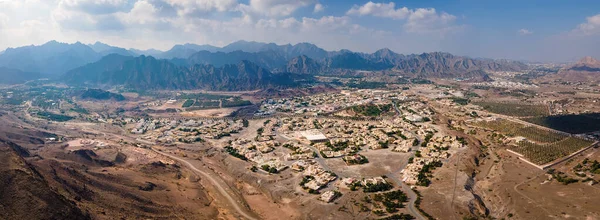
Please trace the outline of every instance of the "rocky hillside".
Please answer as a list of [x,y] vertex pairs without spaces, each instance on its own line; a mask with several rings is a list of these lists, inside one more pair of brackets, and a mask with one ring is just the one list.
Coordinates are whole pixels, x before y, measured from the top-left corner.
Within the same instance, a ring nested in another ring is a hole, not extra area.
[[566,70],[571,71],[579,71],[596,72],[600,72],[600,61],[595,59],[595,58],[587,56],[587,57],[582,58],[580,61],[573,65],[567,67]]
[[0,161],[4,161],[0,169],[0,219],[90,219],[90,217],[79,209],[74,203],[56,192],[48,185],[46,180],[41,176],[35,168],[29,164],[6,142],[0,141]]
[[294,73],[307,74],[319,74],[322,70],[322,65],[320,64],[316,61],[305,55],[304,55],[293,58],[289,61],[288,62],[285,69],[286,72]]
[[591,57],[584,57],[579,61],[575,64],[569,65],[563,68],[555,75],[550,75],[545,78],[551,80],[556,80],[576,82],[600,82],[600,61],[597,60]]
[[47,43],[39,46],[30,46],[15,48],[10,48],[0,55],[0,66],[20,70],[26,72],[34,72],[51,75],[59,75],[71,69],[96,61],[102,57],[102,55],[86,45],[80,43],[70,44],[60,43],[55,41],[51,41]]
[[294,81],[289,74],[274,74],[264,68],[245,60],[235,64],[225,64],[220,67],[198,64],[190,67],[178,66],[166,60],[158,60],[152,57],[141,56],[136,58],[117,55],[110,55],[97,62],[69,71],[63,78],[67,83],[78,85],[84,84],[93,85],[122,85],[133,88],[142,89],[196,89],[219,90],[252,90],[264,88],[293,86]]
[[40,74],[31,72],[25,72],[17,69],[13,69],[4,67],[0,67],[0,84],[9,84],[7,85],[18,84],[23,83],[30,80],[34,80],[40,78]]
[[453,77],[459,77],[463,74],[479,70],[486,71],[520,71],[526,69],[526,65],[519,62],[500,61],[490,60],[481,60],[465,57],[451,55],[453,54],[438,52],[432,53],[425,53],[402,60],[396,63],[394,70],[402,72],[427,77],[438,77],[442,78]]

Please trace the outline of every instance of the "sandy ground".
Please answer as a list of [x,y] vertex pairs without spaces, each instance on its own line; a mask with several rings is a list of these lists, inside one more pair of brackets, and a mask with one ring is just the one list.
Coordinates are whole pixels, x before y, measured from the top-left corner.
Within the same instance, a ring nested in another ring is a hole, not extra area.
[[189,117],[223,117],[227,116],[238,109],[240,108],[222,108],[220,109],[212,109],[200,110],[188,111],[180,113],[182,116]]

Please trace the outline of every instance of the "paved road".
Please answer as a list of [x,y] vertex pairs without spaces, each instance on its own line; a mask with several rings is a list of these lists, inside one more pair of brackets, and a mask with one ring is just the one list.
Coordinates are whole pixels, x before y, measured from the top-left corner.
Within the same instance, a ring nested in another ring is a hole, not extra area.
[[[407,208],[416,219],[424,220],[428,219],[422,215],[420,211],[416,208],[415,203],[418,197],[416,193],[406,184],[400,179],[399,174],[408,164],[408,160],[397,170],[396,171],[386,175],[389,178],[393,180],[396,184],[400,185],[409,198],[409,200]],[[415,154],[411,153],[411,156]]]
[[257,220],[257,218],[253,217],[253,214],[246,212],[239,204],[227,191],[221,184],[217,179],[213,178],[210,174],[205,172],[198,169],[191,163],[183,159],[163,152],[153,149],[152,150],[157,153],[178,161],[185,165],[194,172],[203,176],[211,182],[216,189],[220,192],[223,197],[225,197],[238,213],[245,218],[251,220]]
[[390,179],[394,180],[395,183],[401,186],[403,190],[407,195],[409,198],[409,200],[407,208],[416,219],[424,220],[428,219],[422,215],[420,211],[416,208],[415,203],[418,197],[414,191],[406,184],[400,180],[396,173],[392,173],[387,175]]
[[[409,198],[409,202],[407,207],[408,209],[415,218],[424,220],[426,219],[417,208],[416,209],[415,203],[418,197],[416,193],[406,184],[402,181],[398,175],[402,169],[403,170],[407,165],[407,163],[405,163],[400,169],[395,172],[386,175],[396,182],[396,184],[400,185]],[[413,132],[409,131],[413,136],[418,139],[421,144],[423,140],[417,135]],[[397,108],[397,103],[394,103],[393,105],[397,113],[397,114],[401,115],[401,111]],[[411,151],[414,152],[415,150],[419,150],[419,145],[411,148]],[[413,153],[412,154],[411,156],[415,154]]]

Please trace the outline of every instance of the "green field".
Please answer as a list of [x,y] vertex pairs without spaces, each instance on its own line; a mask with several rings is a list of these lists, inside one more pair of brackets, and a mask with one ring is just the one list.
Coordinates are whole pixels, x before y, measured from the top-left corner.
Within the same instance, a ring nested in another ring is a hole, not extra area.
[[196,101],[193,106],[205,109],[214,108],[219,108],[219,101],[214,101],[210,100],[212,101]]
[[222,106],[223,108],[234,107],[245,106],[252,105],[252,103],[250,101],[241,99],[242,98],[235,96],[237,97],[235,97],[228,99],[223,99],[222,102]]
[[68,121],[73,119],[75,118],[70,116],[64,115],[56,114],[49,112],[38,112],[37,115],[39,117],[48,120],[52,121],[63,122]]
[[182,107],[182,108],[186,108],[191,107],[194,103],[195,101],[191,99],[186,100],[183,104]]
[[508,103],[486,102],[476,102],[473,104],[483,107],[487,111],[498,114],[509,115],[507,116],[524,117],[546,116],[549,115],[547,106],[543,105],[536,105],[513,103]]

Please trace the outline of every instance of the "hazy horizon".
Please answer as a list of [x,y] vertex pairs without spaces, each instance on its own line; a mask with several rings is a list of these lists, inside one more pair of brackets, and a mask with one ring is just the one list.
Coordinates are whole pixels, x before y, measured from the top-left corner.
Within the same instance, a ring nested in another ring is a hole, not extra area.
[[600,12],[594,9],[600,7],[600,2],[587,0],[576,3],[560,1],[527,1],[479,2],[474,0],[462,1],[349,1],[305,0],[293,1],[247,0],[201,1],[179,0],[65,0],[50,1],[30,0],[23,1],[4,0],[0,2],[0,49],[34,44],[38,45],[53,40],[72,43],[79,41],[86,44],[98,41],[115,46],[125,48],[169,50],[173,45],[186,43],[207,44],[221,47],[235,41],[242,40],[281,44],[309,42],[329,51],[344,49],[360,52],[373,52],[382,48],[388,48],[398,53],[407,54],[440,51],[472,57],[535,61],[573,61],[585,56],[599,57]]
[[[51,40],[47,42],[39,44],[32,44],[6,48],[0,50],[0,54],[4,53],[8,49],[13,49],[22,47],[33,46],[40,46],[50,42],[55,41],[59,43],[69,44],[73,44],[80,43],[84,45],[90,46],[96,43],[106,44],[110,46],[122,48],[128,50],[148,51],[153,50],[162,53],[166,52],[178,45],[193,44],[200,46],[212,46],[222,48],[231,44],[242,41],[258,43],[270,44],[275,42],[271,42],[251,41],[241,39],[220,46],[209,44],[198,44],[187,42],[178,43],[171,46],[166,49],[147,48],[145,49],[129,47],[122,47],[105,43],[106,42],[97,41],[83,42],[85,41],[64,42],[56,40]],[[575,57],[571,60],[547,61],[519,59],[516,59],[508,57],[502,57],[498,58],[494,57],[481,57],[473,56],[466,54],[462,54],[454,53],[446,51],[425,51],[413,53],[402,53],[386,47],[381,48],[374,48],[373,50],[365,51],[361,51],[349,50],[353,52],[370,54],[383,49],[389,49],[396,53],[405,55],[429,53],[439,52],[446,53],[450,53],[457,56],[463,56],[478,59],[491,59],[502,60],[502,59],[518,61],[535,63],[539,62],[544,63],[569,63],[576,62],[586,57],[592,57],[597,59],[597,56],[583,55],[579,57]],[[329,52],[333,52],[343,50],[348,50],[350,49],[343,48],[336,50],[328,50],[321,46],[310,42],[300,42],[296,43],[275,43],[275,44],[279,46],[288,45],[293,45],[305,43],[312,44]]]

